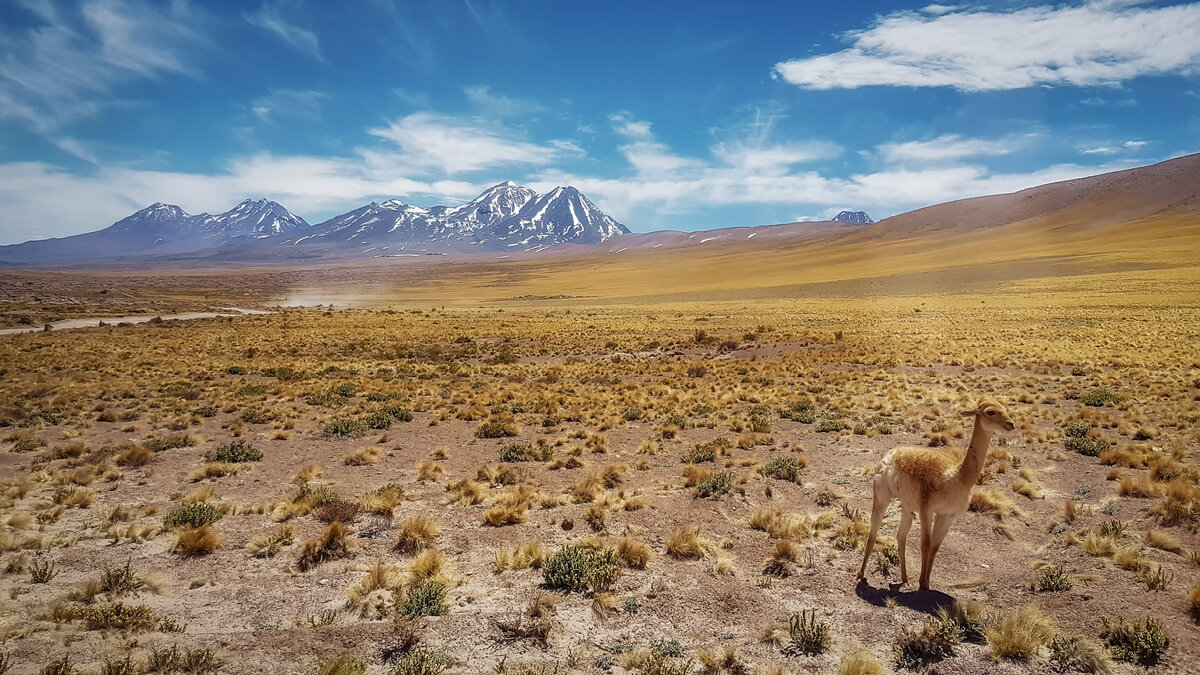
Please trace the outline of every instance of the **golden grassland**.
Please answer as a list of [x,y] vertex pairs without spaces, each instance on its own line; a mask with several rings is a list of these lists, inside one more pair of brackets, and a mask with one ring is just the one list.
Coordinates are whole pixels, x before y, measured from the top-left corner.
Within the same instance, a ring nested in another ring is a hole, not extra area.
[[[827,250],[684,251],[654,266],[649,253],[593,265],[585,258],[444,270],[401,288],[367,270],[367,293],[389,304],[343,309],[287,309],[266,315],[6,336],[0,340],[0,552],[0,638],[13,672],[37,672],[59,660],[102,672],[396,672],[871,673],[941,664],[946,672],[1042,672],[1053,667],[1103,673],[1152,662],[1164,672],[1185,672],[1199,661],[1200,481],[1200,275],[1175,257],[1197,242],[1164,234],[1134,259],[1121,233],[1052,261],[1018,225],[991,241],[947,250],[903,239],[872,255]],[[964,447],[969,430],[954,412],[985,395],[1005,403],[1019,428],[995,442],[969,512],[947,537],[928,595],[897,586],[896,509],[889,512],[868,586],[854,585],[871,499],[871,466],[894,444]],[[974,262],[997,272],[953,288]],[[589,298],[513,301],[515,296],[560,294]],[[1007,243],[1025,252],[1006,270]],[[172,292],[197,298],[191,281]],[[262,290],[263,299],[295,279]]]

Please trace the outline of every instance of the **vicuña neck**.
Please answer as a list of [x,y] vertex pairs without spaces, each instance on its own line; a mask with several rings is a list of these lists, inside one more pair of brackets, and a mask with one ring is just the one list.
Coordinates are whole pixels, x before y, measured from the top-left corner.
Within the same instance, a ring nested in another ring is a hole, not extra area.
[[968,449],[958,473],[958,480],[967,485],[975,485],[983,471],[992,432],[984,429],[977,415]]

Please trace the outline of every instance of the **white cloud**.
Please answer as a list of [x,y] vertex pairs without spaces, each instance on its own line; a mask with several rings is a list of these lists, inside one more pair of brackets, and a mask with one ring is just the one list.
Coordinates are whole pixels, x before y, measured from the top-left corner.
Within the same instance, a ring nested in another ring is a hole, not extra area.
[[67,16],[54,5],[42,2],[32,6],[47,23],[21,31],[3,31],[0,39],[0,118],[15,119],[42,134],[52,133],[73,121],[93,116],[113,104],[112,97],[122,85],[167,74],[197,75],[183,55],[186,50],[204,42],[191,26],[196,22],[185,2],[175,2],[167,12],[136,2],[116,0],[92,0],[81,5],[78,12]]
[[956,134],[949,134],[925,141],[910,141],[880,145],[878,149],[881,156],[887,163],[916,162],[939,162],[977,156],[990,156],[1005,155],[1027,146],[1036,136],[1035,134],[1013,135],[997,139],[964,138]]
[[1147,141],[1137,140],[1128,140],[1116,145],[1105,145],[1079,149],[1081,154],[1096,155],[1113,155],[1125,152],[1138,150],[1147,144]]
[[1042,85],[1111,85],[1143,75],[1194,74],[1200,69],[1200,40],[1185,37],[1200,35],[1200,3],[1161,7],[1139,7],[1120,2],[1102,2],[1073,6],[1041,6],[1005,12],[973,10],[918,13],[901,11],[884,17],[869,28],[846,34],[852,46],[839,52],[778,63],[773,73],[791,83],[809,89],[855,88],[869,86],[948,87],[969,91],[1006,90]]
[[493,117],[504,118],[518,118],[537,114],[546,110],[544,106],[534,101],[516,98],[492,92],[491,88],[486,85],[477,85],[463,88],[464,93],[471,104],[480,114]]
[[318,60],[323,60],[320,50],[318,38],[315,32],[301,27],[284,18],[282,10],[285,3],[281,1],[273,5],[265,2],[257,12],[243,14],[243,18],[248,22],[271,32],[297,50],[308,54]]
[[385,127],[368,130],[373,135],[391,141],[398,146],[406,164],[428,171],[435,171],[451,175],[494,167],[522,165],[541,166],[567,156],[583,154],[582,150],[569,141],[555,141],[545,144],[538,144],[521,139],[505,129],[479,119],[442,116],[420,111],[397,120]]

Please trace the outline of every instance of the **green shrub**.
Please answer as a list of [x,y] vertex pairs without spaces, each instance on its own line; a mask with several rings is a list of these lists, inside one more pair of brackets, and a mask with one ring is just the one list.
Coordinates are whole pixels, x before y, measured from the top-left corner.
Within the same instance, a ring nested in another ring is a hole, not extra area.
[[245,441],[237,440],[220,446],[215,451],[205,454],[204,459],[208,462],[242,463],[261,460],[263,456],[262,452]]
[[179,434],[161,438],[152,438],[142,442],[142,445],[146,448],[156,452],[172,449],[196,446],[197,440],[193,437],[186,434]]
[[233,375],[238,375],[243,374],[246,372],[244,368],[240,366],[235,365],[233,366],[229,366],[226,370],[227,373]]
[[630,407],[622,410],[621,414],[622,418],[626,421],[632,422],[641,420],[645,414],[640,408]]
[[1117,660],[1125,661],[1148,667],[1157,664],[1170,645],[1170,637],[1160,622],[1150,616],[1141,621],[1127,622],[1121,617],[1114,624],[1107,617],[1103,617],[1104,629],[1101,635]]
[[88,630],[110,629],[135,631],[142,630],[150,630],[159,625],[159,618],[148,605],[133,605],[127,606],[120,602],[116,602],[106,605],[83,607],[80,611],[79,616],[86,624]]
[[570,591],[591,587],[595,590],[605,590],[619,575],[620,569],[614,552],[610,550],[600,552],[567,545],[545,560],[542,567],[544,582],[548,587],[564,589]]
[[1111,672],[1111,658],[1103,647],[1087,639],[1058,632],[1052,639],[1050,645],[1051,654],[1050,659],[1060,672],[1100,673],[1106,675]]
[[1121,402],[1124,399],[1110,391],[1103,389],[1096,389],[1079,398],[1080,403],[1086,405],[1094,407],[1100,407]]
[[395,420],[389,415],[383,412],[376,412],[367,416],[363,421],[369,429],[384,430],[389,429]]
[[167,514],[164,519],[164,524],[168,527],[200,527],[204,525],[214,523],[222,518],[223,514],[209,503],[195,503],[178,507]]
[[490,420],[480,425],[475,434],[477,438],[494,438],[513,437],[517,435],[517,430],[514,424],[505,422],[500,420]]
[[1064,442],[1064,447],[1068,450],[1073,451],[1085,456],[1096,457],[1102,452],[1110,447],[1109,443],[1105,441],[1091,438],[1086,436],[1082,437],[1070,436]]
[[344,383],[339,385],[334,389],[334,393],[342,397],[348,398],[356,395],[357,390],[357,386],[351,383]]
[[439,675],[457,663],[452,658],[443,653],[422,647],[417,647],[407,651],[395,663],[392,669],[388,671],[389,675]]
[[704,498],[728,494],[732,487],[732,475],[728,472],[723,472],[714,475],[702,481],[696,485],[695,492],[695,497]]
[[819,655],[828,650],[831,645],[831,632],[829,624],[824,621],[816,621],[814,608],[810,613],[802,612],[794,614],[789,618],[789,642],[783,651],[790,655],[802,654],[807,655]]
[[528,443],[513,443],[501,449],[499,459],[503,462],[521,462],[530,461],[536,459]]
[[962,634],[955,622],[947,617],[930,618],[918,631],[903,626],[893,647],[893,651],[898,667],[917,669],[941,660],[953,654],[953,648],[961,642]]
[[652,639],[649,644],[650,651],[654,654],[662,657],[675,658],[681,657],[686,653],[686,649],[681,643],[674,639],[660,639]]
[[[324,485],[314,489],[308,482],[304,482],[299,485],[299,498],[310,499],[314,508],[324,506],[328,504],[339,502],[341,498],[336,492]],[[379,490],[387,488],[390,484]]]
[[788,410],[782,413],[782,416],[801,423],[810,424],[815,421],[815,409],[813,403],[807,399],[801,399]]
[[394,420],[398,422],[411,422],[413,419],[413,415],[412,411],[406,408],[397,406],[389,406],[384,408],[381,412],[389,416]]
[[1064,435],[1071,438],[1083,438],[1087,436],[1093,427],[1090,423],[1083,421],[1076,421],[1068,424],[1064,429]]
[[840,418],[828,417],[821,420],[816,429],[817,432],[839,432],[847,428],[847,426]]
[[358,437],[364,435],[368,429],[368,425],[362,420],[347,418],[338,418],[327,424],[324,430],[324,435],[329,437],[342,438]]
[[270,414],[262,410],[247,410],[240,415],[241,420],[251,424],[264,424],[271,421],[272,418]]
[[412,618],[427,616],[441,616],[448,613],[448,609],[445,603],[446,587],[437,581],[426,579],[417,582],[407,589],[404,601],[397,609],[399,614]]
[[268,389],[267,385],[248,385],[239,390],[236,395],[239,396],[257,396],[266,394]]
[[794,482],[798,480],[802,468],[798,460],[794,457],[775,457],[759,471],[766,477]]
[[681,463],[690,463],[707,462],[715,461],[716,457],[716,449],[710,444],[705,443],[697,445],[681,457]]
[[345,398],[328,394],[315,394],[306,396],[304,400],[307,405],[314,406],[336,406],[345,404],[348,400]]
[[1051,565],[1044,568],[1034,583],[1034,589],[1040,592],[1053,592],[1066,591],[1071,589],[1073,585],[1071,579],[1066,573],[1063,565]]
[[207,406],[202,406],[193,411],[193,414],[208,418],[214,417],[218,411],[217,407],[212,405],[205,405]]

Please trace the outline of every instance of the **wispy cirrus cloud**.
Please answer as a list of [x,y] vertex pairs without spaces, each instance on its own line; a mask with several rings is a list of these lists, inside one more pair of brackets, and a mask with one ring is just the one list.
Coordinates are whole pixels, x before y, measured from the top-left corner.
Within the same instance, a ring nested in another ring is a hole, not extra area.
[[1194,74],[1200,70],[1200,41],[1186,37],[1200,35],[1200,3],[1144,8],[1140,3],[1101,1],[1072,6],[1050,5],[1003,11],[930,6],[923,12],[904,11],[885,16],[870,27],[845,34],[851,46],[839,52],[780,62],[772,72],[786,81],[807,89],[859,88],[869,86],[950,87],[965,91],[1009,90],[1041,85],[1062,86],[1111,85],[1144,75]]
[[487,85],[464,86],[463,91],[471,105],[481,114],[502,118],[524,117],[544,112],[548,109],[543,105],[535,101],[513,97],[495,92]]
[[0,118],[12,119],[41,134],[52,134],[70,123],[93,116],[117,104],[121,86],[166,75],[198,76],[187,57],[188,50],[205,43],[205,39],[193,26],[198,22],[187,2],[173,2],[169,10],[130,0],[93,0],[74,7],[66,7],[47,1],[27,5],[39,21],[24,27],[0,32]]
[[877,147],[881,158],[888,163],[919,162],[942,162],[970,157],[1006,155],[1029,146],[1040,135],[1031,133],[1010,135],[1000,138],[965,138],[958,134],[945,134],[929,140],[917,140],[884,144]]
[[328,97],[328,92],[313,90],[280,89],[270,91],[265,95],[255,98],[250,105],[251,110],[255,115],[264,120],[268,120],[280,117],[317,117],[321,102]]
[[299,3],[281,0],[275,3],[265,2],[257,11],[244,13],[243,17],[246,21],[269,31],[298,51],[306,53],[318,60],[323,60],[317,35],[314,31],[302,27],[284,17],[284,13],[299,9]]

